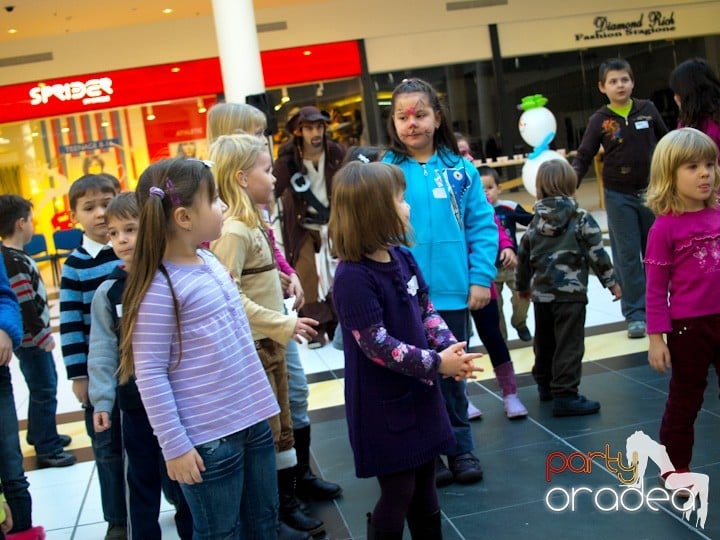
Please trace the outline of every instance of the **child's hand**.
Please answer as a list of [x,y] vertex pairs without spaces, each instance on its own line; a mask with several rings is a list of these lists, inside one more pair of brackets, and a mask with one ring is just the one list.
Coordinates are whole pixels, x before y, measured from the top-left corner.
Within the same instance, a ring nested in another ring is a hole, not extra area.
[[111,424],[110,416],[108,412],[97,412],[93,414],[93,427],[95,432],[98,433],[106,430],[110,428],[112,423]]
[[609,289],[613,296],[614,296],[614,300],[612,301],[619,301],[622,296],[622,291],[620,286],[617,282],[616,284],[610,287]]
[[5,517],[4,521],[0,522],[0,530],[3,534],[7,534],[13,527],[13,522],[11,510],[9,506],[4,499],[1,504],[5,513]]
[[669,350],[661,334],[649,334],[649,342],[648,360],[651,367],[656,370],[662,373],[667,373],[667,368],[671,367],[671,358]]
[[286,289],[286,293],[289,297],[294,296],[295,300],[293,307],[294,310],[299,310],[303,307],[304,303],[304,292],[297,273],[289,276],[289,283]]
[[517,257],[513,249],[508,247],[504,249],[500,252],[499,259],[504,269],[514,269],[517,265]]
[[485,307],[490,301],[491,297],[489,288],[478,285],[471,285],[468,298],[468,306],[470,310],[476,310]]
[[201,473],[205,471],[204,462],[194,447],[188,452],[174,459],[166,460],[166,464],[169,477],[175,481],[191,485],[197,483],[203,483]]
[[287,292],[288,287],[289,289],[290,283],[290,276],[287,274],[283,272],[278,270],[279,275],[282,289]]
[[51,352],[55,347],[55,342],[53,338],[52,339],[52,335],[46,344],[42,349],[46,352]]
[[447,348],[439,353],[441,358],[441,363],[438,369],[440,374],[449,377],[453,377],[457,381],[467,378],[475,378],[473,372],[483,372],[483,368],[474,366],[473,360],[484,356],[480,353],[466,353],[464,348],[468,342],[459,342]]
[[299,317],[297,320],[294,332],[293,333],[293,339],[301,344],[303,339],[309,341],[317,335],[317,331],[312,327],[320,324],[317,320],[305,317]]
[[88,384],[88,378],[83,378],[81,379],[72,379],[72,391],[82,406],[89,405]]
[[12,340],[8,334],[4,331],[0,329],[0,366],[8,365],[13,357],[13,347]]

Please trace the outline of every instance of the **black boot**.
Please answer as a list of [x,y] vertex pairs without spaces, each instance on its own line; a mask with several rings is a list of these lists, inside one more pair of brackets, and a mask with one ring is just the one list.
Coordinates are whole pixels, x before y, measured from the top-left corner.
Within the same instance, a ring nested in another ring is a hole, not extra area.
[[440,510],[430,514],[420,515],[408,514],[407,520],[411,535],[412,540],[442,540],[441,523],[441,515]]
[[307,515],[303,512],[295,493],[296,472],[294,467],[277,470],[279,499],[280,520],[291,528],[306,532],[314,535],[324,530],[324,525],[322,521]]
[[328,500],[334,499],[341,495],[343,489],[337,484],[328,482],[314,475],[310,467],[310,425],[294,430],[295,447],[297,458],[297,496],[303,499]]
[[372,518],[371,513],[367,513],[367,540],[402,540],[403,536],[403,531],[401,530],[398,532],[390,532],[382,531],[377,529],[372,522]]
[[277,540],[312,540],[312,535],[304,531],[297,530],[290,527],[281,521],[280,520],[277,530]]

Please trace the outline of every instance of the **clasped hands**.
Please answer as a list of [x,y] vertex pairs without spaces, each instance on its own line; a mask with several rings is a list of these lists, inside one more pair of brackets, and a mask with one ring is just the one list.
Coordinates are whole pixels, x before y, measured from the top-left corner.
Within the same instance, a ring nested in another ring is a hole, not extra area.
[[446,377],[452,377],[457,381],[464,379],[472,379],[476,378],[474,373],[484,371],[483,367],[475,366],[474,361],[484,355],[481,353],[468,353],[464,350],[468,342],[460,342],[450,346],[439,353],[441,358],[441,363],[439,367],[440,374]]

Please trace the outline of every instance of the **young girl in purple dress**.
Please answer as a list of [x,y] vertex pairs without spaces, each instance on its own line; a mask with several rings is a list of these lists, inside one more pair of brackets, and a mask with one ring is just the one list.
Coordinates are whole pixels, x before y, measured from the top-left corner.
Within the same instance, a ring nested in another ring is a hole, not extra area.
[[401,539],[406,518],[413,538],[441,538],[441,519],[434,475],[436,457],[456,443],[438,383],[438,375],[460,379],[471,378],[476,368],[472,361],[482,355],[464,353],[465,342],[458,343],[429,300],[427,286],[414,258],[407,249],[409,208],[404,200],[405,180],[400,169],[390,164],[350,162],[335,175],[329,227],[333,249],[340,260],[334,280],[334,299],[341,326],[345,357],[345,397],[348,428],[358,477],[377,477],[381,490],[380,498],[368,520],[368,538]]

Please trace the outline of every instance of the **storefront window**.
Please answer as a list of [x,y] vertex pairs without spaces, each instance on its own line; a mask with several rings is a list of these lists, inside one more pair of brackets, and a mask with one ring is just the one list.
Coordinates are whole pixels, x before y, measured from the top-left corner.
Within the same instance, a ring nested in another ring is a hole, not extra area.
[[[496,157],[501,152],[509,154],[523,154],[531,151],[516,132],[501,133],[500,113],[510,116],[513,121],[508,124],[515,127],[520,114],[516,107],[525,95],[542,94],[549,99],[547,106],[556,117],[559,129],[551,146],[570,151],[578,147],[590,115],[607,102],[598,89],[598,69],[601,62],[610,57],[625,57],[633,67],[635,76],[634,97],[653,100],[669,128],[677,124],[677,108],[668,85],[668,77],[675,65],[690,57],[704,57],[712,59],[720,57],[720,40],[717,35],[668,41],[664,40],[640,43],[632,43],[563,52],[504,58],[502,63],[507,110],[500,110],[496,78],[490,61],[484,61],[376,74],[372,76],[377,91],[383,126],[387,120],[390,108],[390,93],[403,78],[418,77],[431,83],[448,105],[453,129],[469,136],[473,155],[477,158]],[[389,141],[385,132],[382,145]]]
[[206,109],[216,102],[216,96],[202,96],[196,98],[40,119],[36,119],[0,125],[0,193],[19,193],[33,202],[38,231],[48,234],[55,228],[71,226],[68,217],[69,209],[67,195],[71,182],[85,174],[108,173],[118,178],[124,191],[134,189],[139,175],[150,163],[162,158],[180,155],[207,157],[206,128]]
[[273,138],[276,149],[289,138],[289,133],[285,130],[285,126],[290,117],[302,106],[312,105],[327,112],[330,117],[328,132],[332,139],[348,147],[360,144],[363,136],[363,105],[359,78],[348,78],[331,81],[320,81],[309,84],[276,88],[269,90],[270,99],[278,126],[278,131]]

